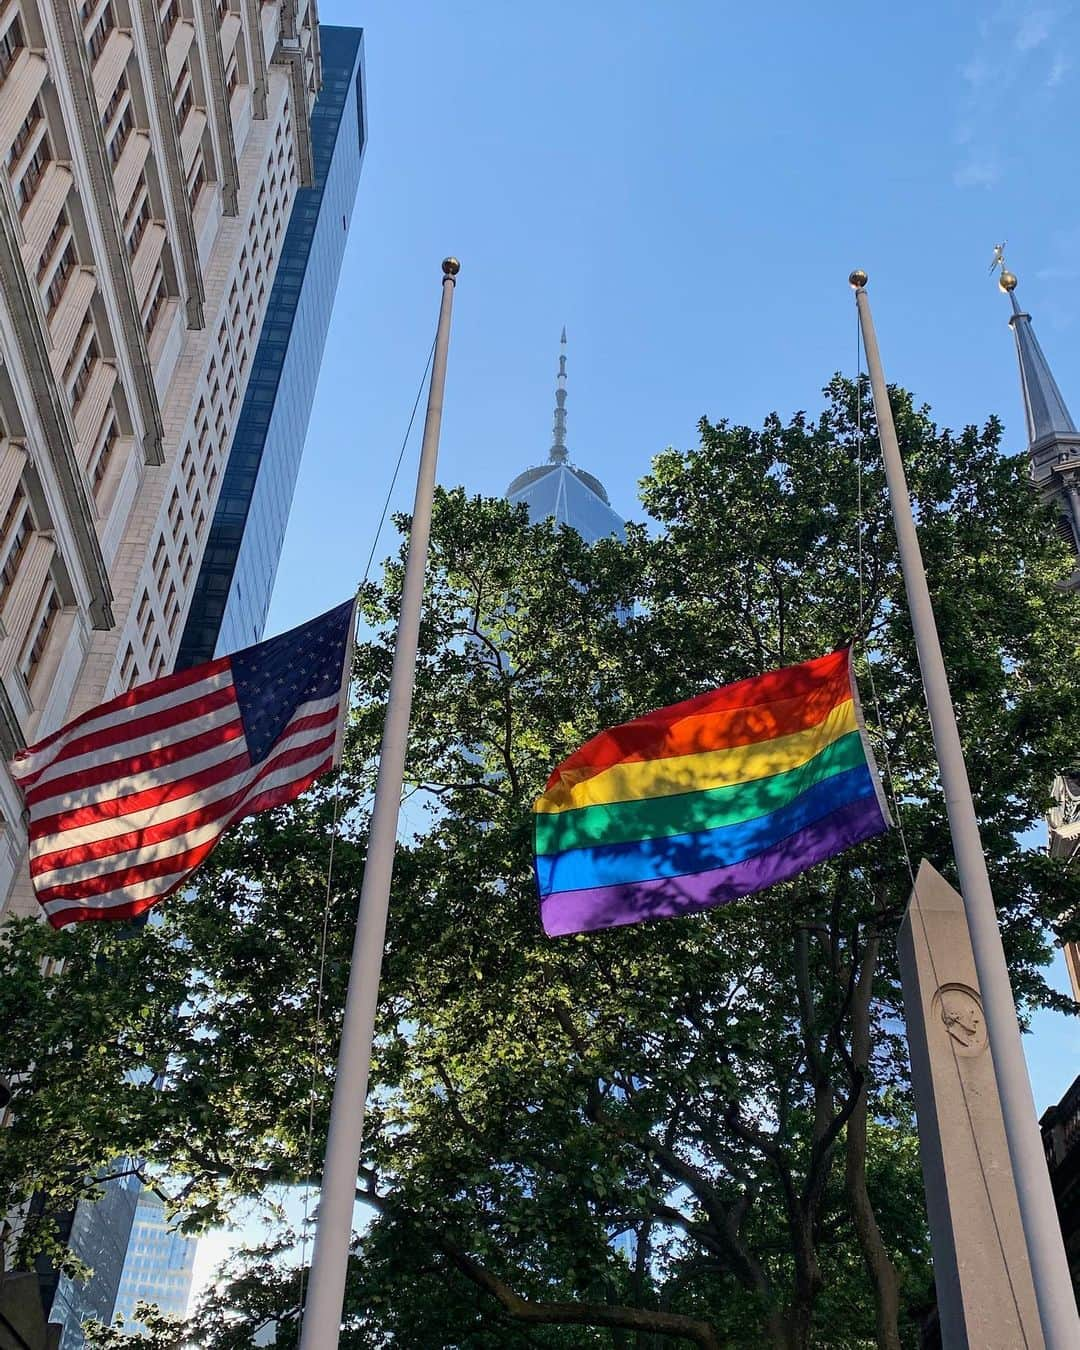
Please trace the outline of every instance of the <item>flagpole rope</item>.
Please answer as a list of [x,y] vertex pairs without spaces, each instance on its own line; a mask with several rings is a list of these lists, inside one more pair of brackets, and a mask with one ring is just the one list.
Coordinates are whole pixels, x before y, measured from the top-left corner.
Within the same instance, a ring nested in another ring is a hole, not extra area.
[[[863,538],[865,527],[863,500],[862,337],[861,327],[856,314],[856,410],[857,515],[858,631],[862,639],[867,666],[869,687],[880,736],[887,791],[892,807],[910,883],[914,911],[919,921],[935,987],[940,988],[941,984],[918,892],[916,875],[904,826],[903,812],[890,756],[887,732],[875,683],[869,631],[865,631],[864,558]],[[1014,1285],[987,1173],[955,1044],[949,1035],[949,1049],[996,1238],[1025,1350],[1031,1350],[1017,1292]]]
[[[328,932],[332,898],[334,855],[340,832],[342,791],[340,777],[335,782],[331,831],[320,943],[316,1001],[316,1014],[311,1043],[311,1073],[306,1140],[304,1195],[299,1277],[297,1335],[302,1328],[304,1311],[313,1152],[314,1122],[318,1074],[323,1034],[323,1013]],[[435,351],[435,339],[433,339],[419,382],[417,391],[386,494],[358,592],[368,580],[415,420]],[[348,703],[350,707],[353,679],[350,672]]]

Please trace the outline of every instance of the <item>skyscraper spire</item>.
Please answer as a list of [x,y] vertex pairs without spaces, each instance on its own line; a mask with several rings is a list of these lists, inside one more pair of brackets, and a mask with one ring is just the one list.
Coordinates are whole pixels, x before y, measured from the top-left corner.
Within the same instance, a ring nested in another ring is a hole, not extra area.
[[549,461],[558,464],[565,463],[568,457],[566,442],[566,413],[565,409],[566,397],[566,330],[564,324],[561,335],[561,348],[556,393],[556,407],[554,411],[553,442],[549,454]]

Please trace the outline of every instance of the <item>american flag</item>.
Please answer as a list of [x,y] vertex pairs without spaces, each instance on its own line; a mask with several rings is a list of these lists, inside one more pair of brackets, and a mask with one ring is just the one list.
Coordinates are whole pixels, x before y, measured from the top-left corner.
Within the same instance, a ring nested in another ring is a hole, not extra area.
[[139,686],[86,713],[16,757],[11,768],[22,789],[29,817],[30,871],[36,895],[53,927],[94,919],[132,919],[184,884],[230,826],[247,816],[291,801],[339,761],[348,697],[355,601],[350,601],[316,619],[258,645]]

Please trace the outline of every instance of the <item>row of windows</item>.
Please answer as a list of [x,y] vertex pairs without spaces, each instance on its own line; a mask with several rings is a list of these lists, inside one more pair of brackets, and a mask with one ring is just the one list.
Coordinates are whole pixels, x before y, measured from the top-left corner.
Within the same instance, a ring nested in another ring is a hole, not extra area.
[[0,39],[0,87],[4,83],[20,51],[25,45],[20,17],[16,15],[12,20],[4,34]]
[[[5,609],[37,531],[32,508],[24,487],[20,481],[7,507],[0,528],[0,613]],[[36,676],[53,637],[62,607],[52,575],[46,575],[36,598],[31,621],[17,659],[17,665],[29,691],[33,693]]]
[[[149,587],[144,588],[134,616],[134,629],[119,668],[122,687],[162,673],[179,621],[179,594],[185,594],[191,579],[194,551],[202,544],[228,440],[230,423],[240,404],[241,383],[256,337],[272,265],[287,223],[285,205],[298,173],[287,115],[280,120],[267,162],[269,170],[259,188],[252,241],[241,249],[237,279],[229,291],[226,314],[218,325],[215,348],[205,372],[205,391],[196,405],[193,437],[185,444],[177,468],[177,477],[164,509],[164,523],[150,564],[158,595],[165,597],[159,614],[151,603]],[[190,190],[193,206],[206,175],[201,149],[196,155]],[[182,73],[174,92],[178,113],[190,87],[190,75]],[[176,541],[177,557],[175,567],[167,540]]]

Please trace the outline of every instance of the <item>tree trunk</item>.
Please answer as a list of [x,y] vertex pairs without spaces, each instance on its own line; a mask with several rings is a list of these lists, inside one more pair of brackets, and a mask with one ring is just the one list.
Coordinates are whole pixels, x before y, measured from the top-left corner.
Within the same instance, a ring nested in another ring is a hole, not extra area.
[[899,1292],[897,1274],[882,1240],[867,1189],[866,1170],[868,1105],[867,1081],[870,1044],[870,1005],[879,941],[876,935],[869,938],[861,961],[858,981],[852,1004],[852,1055],[855,1071],[864,1077],[856,1105],[847,1125],[845,1181],[855,1227],[863,1258],[875,1291],[876,1303],[876,1337],[879,1350],[900,1350],[901,1345],[898,1328]]

